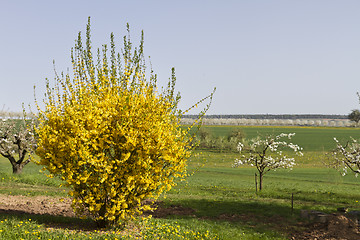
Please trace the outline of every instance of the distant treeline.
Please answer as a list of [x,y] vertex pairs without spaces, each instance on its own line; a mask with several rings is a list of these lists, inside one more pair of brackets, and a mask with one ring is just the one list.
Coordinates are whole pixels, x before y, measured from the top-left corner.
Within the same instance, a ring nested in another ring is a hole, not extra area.
[[[205,119],[260,119],[258,120],[265,119],[270,119],[268,120],[277,119],[288,119],[292,120],[301,119],[310,119],[314,120],[319,119],[330,119],[334,120],[339,119],[339,120],[344,119],[348,119],[348,115],[339,115],[311,114],[232,114],[228,115],[205,115]],[[23,112],[8,112],[0,110],[0,118],[23,118]],[[199,115],[183,115],[182,118],[191,119],[197,119]],[[33,117],[33,114],[27,112],[27,117]]]
[[[348,115],[335,115],[313,114],[237,114],[235,115],[205,115],[206,120],[207,119],[290,119],[294,120],[299,119],[348,119]],[[185,118],[194,119],[198,118],[198,115],[183,115],[182,118]]]

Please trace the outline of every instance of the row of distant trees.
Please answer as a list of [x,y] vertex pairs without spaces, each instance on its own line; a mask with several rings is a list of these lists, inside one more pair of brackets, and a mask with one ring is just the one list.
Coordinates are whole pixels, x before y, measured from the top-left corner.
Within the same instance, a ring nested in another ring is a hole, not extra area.
[[[277,126],[314,126],[337,127],[350,127],[357,126],[360,121],[360,110],[354,110],[348,115],[348,119],[339,117],[337,118],[327,118],[323,119],[317,118],[289,118],[285,119],[281,118],[267,119],[269,118],[260,119],[262,118],[231,118],[226,115],[215,115],[220,117],[219,118],[215,117],[205,118],[201,121],[205,125],[244,125]],[[23,117],[23,113],[19,112],[12,112],[0,111],[0,119],[20,119]],[[193,124],[196,119],[186,116],[181,118],[181,124],[188,125]],[[29,113],[26,117],[30,118],[33,116]]]
[[3,110],[1,111],[0,112],[0,118],[2,119],[6,119],[10,118],[15,119],[19,119],[23,117],[23,113],[21,112],[12,112]]
[[[227,114],[225,115],[206,115],[205,118],[208,119],[266,119],[270,120],[277,119],[281,119],[285,120],[292,119],[290,120],[305,119],[319,120],[324,119],[348,119],[349,115],[329,114]],[[183,118],[197,119],[197,115],[185,115],[181,117]]]
[[[201,122],[205,125],[242,125],[246,126],[248,125],[253,126],[251,125],[258,126],[315,126],[338,127],[351,127],[357,124],[348,119],[257,119],[235,118],[204,118]],[[181,123],[185,125],[191,125],[195,120],[191,118],[182,118]]]
[[[269,114],[241,115],[208,115],[201,121],[205,125],[257,125],[264,126],[262,125],[277,126],[315,126],[338,127],[355,127],[359,125],[360,119],[360,110],[354,108],[349,115],[334,115],[312,114],[283,114],[279,115]],[[181,123],[186,125],[191,124],[196,120],[195,115],[182,115]]]

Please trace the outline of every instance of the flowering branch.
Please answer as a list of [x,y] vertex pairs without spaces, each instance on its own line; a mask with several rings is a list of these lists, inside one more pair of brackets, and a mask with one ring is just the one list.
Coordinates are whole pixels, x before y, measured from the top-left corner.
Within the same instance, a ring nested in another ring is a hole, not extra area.
[[334,158],[333,166],[339,169],[342,169],[342,174],[343,176],[347,174],[349,169],[353,172],[354,172],[356,177],[360,172],[360,145],[357,140],[351,138],[351,142],[347,142],[345,146],[343,146],[335,137],[334,140],[336,143],[336,147],[333,151],[332,153],[332,157]]

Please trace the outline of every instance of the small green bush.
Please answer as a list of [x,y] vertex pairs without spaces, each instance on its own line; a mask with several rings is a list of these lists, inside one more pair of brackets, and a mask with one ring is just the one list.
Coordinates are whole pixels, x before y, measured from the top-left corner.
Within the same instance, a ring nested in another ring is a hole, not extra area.
[[240,129],[236,129],[232,131],[227,135],[229,136],[216,136],[207,128],[200,128],[196,136],[196,141],[198,145],[199,149],[202,149],[218,151],[223,152],[225,151],[232,152],[236,151],[237,145],[245,140],[245,133]]

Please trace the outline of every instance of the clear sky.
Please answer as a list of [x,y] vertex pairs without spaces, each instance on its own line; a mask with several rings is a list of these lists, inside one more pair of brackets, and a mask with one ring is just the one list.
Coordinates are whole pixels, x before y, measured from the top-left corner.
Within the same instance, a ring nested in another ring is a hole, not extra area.
[[42,99],[46,77],[52,80],[54,76],[52,63],[55,59],[57,72],[71,70],[70,52],[79,31],[85,31],[88,16],[91,16],[94,48],[109,42],[109,33],[114,32],[118,47],[122,46],[122,38],[126,32],[126,23],[130,24],[132,40],[137,45],[141,29],[145,34],[145,56],[151,56],[153,69],[158,75],[160,84],[164,84],[170,76],[172,67],[176,68],[177,88],[182,94],[181,108],[184,109],[211,92],[213,88],[217,88],[210,114],[348,114],[352,109],[360,107],[356,93],[360,88],[360,1],[356,0],[233,0],[184,0],[180,1],[158,0],[131,1],[115,0],[94,1],[90,0],[35,1],[21,0],[0,0],[0,109],[5,105],[5,110],[20,111],[22,103],[34,105],[33,86],[37,86],[37,98]]

